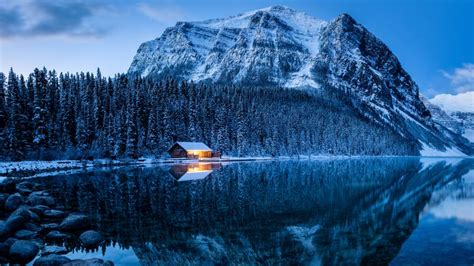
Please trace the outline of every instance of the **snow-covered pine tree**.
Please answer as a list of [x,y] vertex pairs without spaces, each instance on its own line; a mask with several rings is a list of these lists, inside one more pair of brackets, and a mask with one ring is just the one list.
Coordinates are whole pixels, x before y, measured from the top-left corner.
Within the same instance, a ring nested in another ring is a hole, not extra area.
[[0,157],[6,157],[6,153],[8,149],[6,129],[7,128],[8,114],[6,104],[5,85],[5,81],[6,81],[4,73],[0,72]]
[[127,132],[126,151],[128,156],[132,158],[138,158],[138,137],[137,116],[137,112],[138,112],[136,104],[136,100],[137,96],[136,91],[130,93],[129,98],[129,102],[127,107],[126,124]]
[[36,68],[34,71],[34,89],[33,112],[33,143],[35,146],[37,153],[37,157],[40,157],[42,150],[46,149],[48,145],[47,138],[48,133],[47,130],[45,118],[47,110],[45,104],[45,93],[47,86],[47,82],[46,75],[45,71]]

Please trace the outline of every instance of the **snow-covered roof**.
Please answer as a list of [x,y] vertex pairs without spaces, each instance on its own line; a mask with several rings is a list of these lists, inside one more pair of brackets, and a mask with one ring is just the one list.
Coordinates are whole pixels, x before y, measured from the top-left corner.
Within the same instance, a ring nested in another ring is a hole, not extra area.
[[195,150],[204,151],[213,151],[207,145],[201,142],[176,142],[176,144],[177,144],[187,151],[197,151]]

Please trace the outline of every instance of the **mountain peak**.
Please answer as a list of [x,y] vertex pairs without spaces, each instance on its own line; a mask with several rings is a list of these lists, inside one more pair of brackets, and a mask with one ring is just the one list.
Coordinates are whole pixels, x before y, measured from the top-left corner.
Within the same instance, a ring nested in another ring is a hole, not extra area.
[[278,12],[300,12],[287,6],[281,5],[274,5],[276,6],[271,6],[264,8],[256,10],[257,11],[261,11]]

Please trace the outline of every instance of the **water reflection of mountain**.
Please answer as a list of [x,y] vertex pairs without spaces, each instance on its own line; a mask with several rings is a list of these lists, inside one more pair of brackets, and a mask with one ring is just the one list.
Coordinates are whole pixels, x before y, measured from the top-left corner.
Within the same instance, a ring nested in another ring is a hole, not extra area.
[[474,166],[472,160],[459,161],[454,165],[441,161],[424,168],[418,159],[386,159],[347,160],[312,162],[272,162],[228,165],[204,179],[194,182],[177,182],[164,168],[135,168],[62,177],[52,177],[41,180],[53,188],[53,194],[69,208],[79,210],[88,214],[96,220],[99,230],[113,242],[125,247],[132,247],[142,264],[165,263],[179,264],[186,263],[257,263],[272,264],[276,263],[371,264],[387,264],[397,253],[403,242],[416,227],[419,215],[434,191],[459,178]]

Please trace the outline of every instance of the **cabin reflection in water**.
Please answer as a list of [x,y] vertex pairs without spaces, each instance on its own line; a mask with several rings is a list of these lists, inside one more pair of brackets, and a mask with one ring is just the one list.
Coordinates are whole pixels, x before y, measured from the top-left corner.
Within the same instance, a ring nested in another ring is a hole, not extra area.
[[197,163],[193,164],[179,164],[173,165],[169,171],[170,174],[180,182],[185,181],[198,180],[206,178],[209,174],[216,170],[221,168],[221,164],[211,163]]

